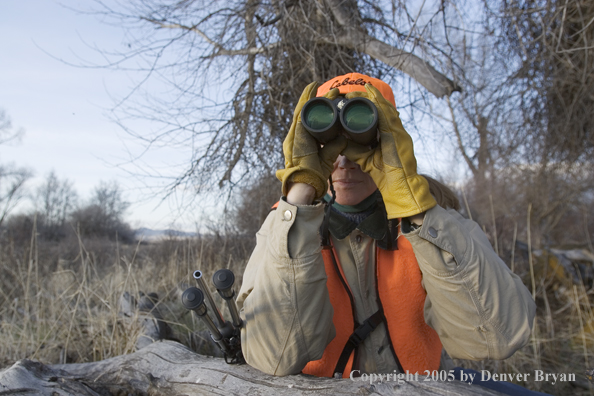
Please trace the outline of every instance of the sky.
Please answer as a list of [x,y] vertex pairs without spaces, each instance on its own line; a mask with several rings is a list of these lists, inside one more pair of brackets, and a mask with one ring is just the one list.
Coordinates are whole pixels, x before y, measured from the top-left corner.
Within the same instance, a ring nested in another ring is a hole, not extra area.
[[[87,9],[92,2],[78,0],[1,0],[0,8],[0,107],[6,111],[15,128],[22,128],[25,132],[20,142],[0,145],[0,164],[11,163],[29,168],[36,175],[27,184],[31,194],[52,170],[62,180],[67,179],[72,183],[82,201],[89,198],[94,188],[102,181],[117,181],[123,190],[125,199],[131,204],[125,218],[134,228],[145,227],[156,229],[173,228],[189,231],[195,230],[205,212],[201,212],[189,211],[180,212],[180,204],[172,199],[166,200],[145,187],[151,180],[133,177],[129,173],[130,169],[142,167],[143,162],[130,163],[130,153],[140,152],[142,147],[109,118],[109,110],[113,108],[117,98],[123,97],[132,89],[135,76],[106,68],[77,67],[73,65],[103,62],[100,54],[90,47],[97,47],[109,50],[120,48],[124,43],[124,31],[120,28],[102,23],[97,16],[78,13],[71,9]],[[147,169],[151,165],[171,173],[184,164],[190,153],[166,148],[152,152],[142,159]],[[453,166],[435,156],[434,152],[415,149],[420,171],[433,175],[447,173]],[[133,125],[136,130],[154,127],[147,122]],[[20,210],[31,210],[33,204],[29,200]],[[413,133],[416,148],[419,142]]]
[[[159,229],[172,227],[191,231],[197,219],[187,213],[180,217],[175,202],[165,200],[144,188],[146,181],[131,177],[125,165],[130,159],[129,151],[139,150],[135,142],[107,115],[117,99],[129,92],[132,82],[129,75],[104,68],[85,68],[72,65],[101,61],[93,46],[110,49],[116,48],[122,44],[124,35],[121,29],[101,23],[96,16],[80,14],[68,8],[82,9],[89,4],[78,0],[65,0],[61,4],[52,0],[1,0],[0,8],[0,108],[4,109],[15,128],[22,128],[25,133],[19,142],[0,145],[0,163],[9,163],[28,168],[34,172],[34,178],[27,183],[31,194],[52,170],[60,179],[70,180],[82,200],[87,199],[100,181],[117,181],[123,190],[125,199],[131,204],[126,217],[132,226]],[[160,162],[180,162],[180,153],[165,150],[158,153]],[[21,205],[20,210],[25,211],[31,208]]]

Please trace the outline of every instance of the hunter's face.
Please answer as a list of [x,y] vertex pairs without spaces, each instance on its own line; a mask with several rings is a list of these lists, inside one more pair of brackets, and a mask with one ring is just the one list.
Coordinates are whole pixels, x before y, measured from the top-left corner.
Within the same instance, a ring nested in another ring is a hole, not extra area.
[[343,205],[355,205],[361,202],[375,191],[377,187],[369,174],[362,171],[359,165],[340,154],[334,164],[334,169],[332,175],[332,180],[336,195],[336,203]]

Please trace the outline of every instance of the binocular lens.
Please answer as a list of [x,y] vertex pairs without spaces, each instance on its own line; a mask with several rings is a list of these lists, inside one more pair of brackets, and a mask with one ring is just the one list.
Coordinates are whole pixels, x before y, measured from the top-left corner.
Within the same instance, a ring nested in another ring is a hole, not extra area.
[[318,97],[308,100],[302,109],[301,116],[302,123],[305,129],[320,143],[325,144],[333,140],[341,133],[346,133],[351,139],[357,143],[365,145],[370,145],[377,141],[377,129],[378,115],[374,104],[366,98],[359,97],[348,99],[340,97],[333,101],[323,97]]
[[334,112],[333,108],[326,103],[327,102],[320,102],[322,101],[314,103],[308,107],[303,122],[310,128],[315,130],[319,130],[324,129],[331,125],[334,120]]
[[344,109],[343,118],[346,127],[352,130],[357,132],[364,131],[368,129],[374,124],[375,120],[375,115],[373,111],[367,104],[360,102],[356,102],[349,106]]

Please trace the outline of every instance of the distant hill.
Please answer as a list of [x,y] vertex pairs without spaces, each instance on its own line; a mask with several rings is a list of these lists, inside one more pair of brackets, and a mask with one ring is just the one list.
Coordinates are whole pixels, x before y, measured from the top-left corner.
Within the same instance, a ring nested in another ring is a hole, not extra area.
[[135,235],[136,239],[146,241],[151,241],[174,237],[177,238],[189,238],[198,236],[199,234],[195,232],[189,232],[169,229],[161,230],[155,230],[143,227],[135,230]]

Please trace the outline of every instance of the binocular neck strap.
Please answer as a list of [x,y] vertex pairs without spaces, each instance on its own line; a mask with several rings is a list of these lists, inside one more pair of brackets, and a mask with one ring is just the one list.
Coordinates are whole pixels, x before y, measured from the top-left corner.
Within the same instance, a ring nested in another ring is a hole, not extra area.
[[324,218],[321,231],[322,242],[322,246],[330,246],[329,224],[330,212],[332,206],[335,201],[336,195],[333,185],[332,181],[332,177],[330,175],[329,180],[329,185],[332,196],[330,200],[326,205]]

